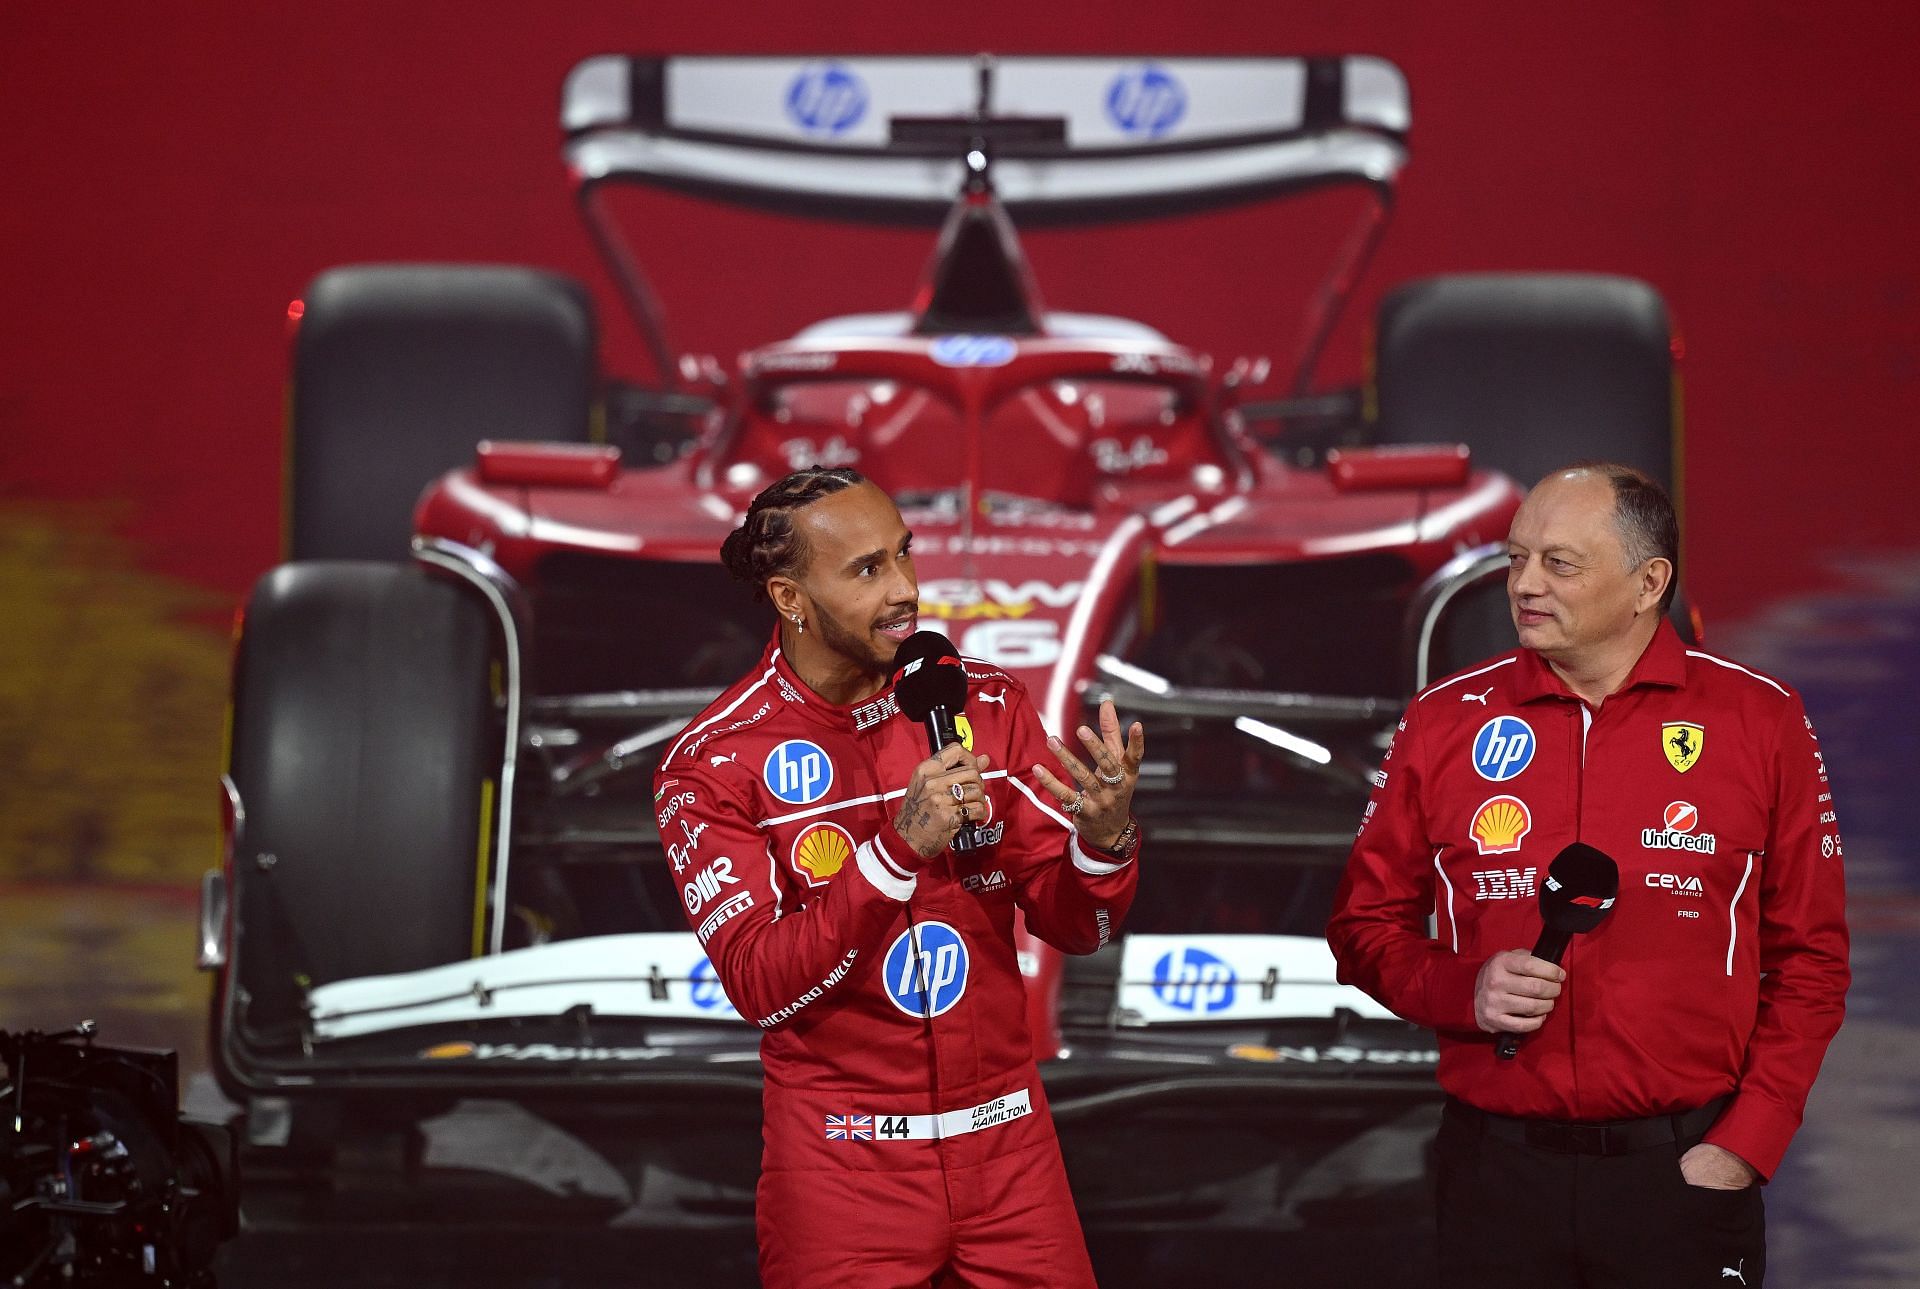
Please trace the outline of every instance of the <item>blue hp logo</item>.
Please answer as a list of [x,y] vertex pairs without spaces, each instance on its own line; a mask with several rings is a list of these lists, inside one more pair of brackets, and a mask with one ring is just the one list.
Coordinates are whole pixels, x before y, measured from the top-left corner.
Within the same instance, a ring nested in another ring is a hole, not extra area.
[[1472,749],[1474,768],[1481,777],[1496,782],[1512,779],[1527,769],[1534,755],[1536,740],[1529,724],[1516,717],[1502,715],[1486,722],[1476,734]]
[[1177,79],[1164,69],[1149,63],[1138,68],[1120,73],[1109,87],[1106,102],[1107,113],[1118,128],[1126,134],[1157,138],[1171,131],[1183,117],[1187,106],[1186,93]]
[[808,65],[797,74],[786,93],[786,108],[789,115],[805,132],[837,137],[852,128],[864,117],[868,103],[867,88],[850,68],[838,63],[828,62]]
[[831,788],[834,767],[822,747],[805,740],[790,740],[777,745],[769,755],[764,767],[764,780],[769,791],[780,800],[789,804],[804,805],[819,800]]
[[930,346],[930,354],[937,363],[950,367],[995,367],[1005,365],[1012,360],[1016,352],[1015,342],[1005,336],[956,334],[940,337]]
[[703,956],[695,965],[689,974],[691,983],[691,999],[694,1005],[704,1010],[726,1013],[735,1011],[725,992],[709,959]]
[[1190,947],[1178,953],[1171,951],[1161,956],[1155,965],[1152,987],[1157,997],[1167,1005],[1184,1011],[1209,1013],[1221,1011],[1233,1005],[1236,990],[1234,972],[1228,964],[1212,954],[1198,948]]
[[954,928],[942,922],[923,922],[911,926],[892,943],[882,968],[886,990],[894,1005],[911,1017],[936,1017],[951,1009],[965,993],[970,958],[963,940]]

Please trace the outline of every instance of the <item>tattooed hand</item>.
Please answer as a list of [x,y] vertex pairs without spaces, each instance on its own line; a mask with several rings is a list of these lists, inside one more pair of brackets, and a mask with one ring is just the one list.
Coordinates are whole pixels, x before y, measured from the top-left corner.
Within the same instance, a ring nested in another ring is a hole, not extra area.
[[962,823],[984,821],[987,815],[981,772],[990,764],[987,756],[974,757],[959,743],[950,744],[917,766],[906,790],[893,825],[923,859],[931,859],[947,848]]
[[1092,760],[1091,768],[1077,758],[1060,738],[1050,736],[1047,743],[1071,783],[1038,765],[1033,767],[1036,776],[1072,817],[1080,836],[1096,848],[1109,848],[1118,840],[1130,816],[1130,805],[1144,755],[1144,727],[1136,720],[1122,741],[1119,718],[1110,699],[1099,706],[1099,734],[1084,724],[1076,729],[1077,738]]

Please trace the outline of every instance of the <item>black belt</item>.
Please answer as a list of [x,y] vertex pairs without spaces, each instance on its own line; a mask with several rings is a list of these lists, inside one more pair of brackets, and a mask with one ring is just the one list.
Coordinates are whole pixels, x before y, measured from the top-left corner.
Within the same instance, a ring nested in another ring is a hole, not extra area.
[[1487,1112],[1449,1096],[1445,1111],[1486,1135],[1556,1153],[1617,1156],[1675,1143],[1696,1141],[1713,1125],[1731,1098],[1723,1096],[1695,1109],[1637,1119],[1596,1122],[1574,1122],[1519,1118]]

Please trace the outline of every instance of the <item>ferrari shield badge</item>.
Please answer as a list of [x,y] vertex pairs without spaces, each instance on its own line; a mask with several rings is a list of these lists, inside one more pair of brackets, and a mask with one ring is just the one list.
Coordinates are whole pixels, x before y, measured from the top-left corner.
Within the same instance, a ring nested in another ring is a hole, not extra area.
[[1661,735],[1662,749],[1668,761],[1677,772],[1685,773],[1697,763],[1703,749],[1705,731],[1701,725],[1683,722],[1674,722],[1663,725]]

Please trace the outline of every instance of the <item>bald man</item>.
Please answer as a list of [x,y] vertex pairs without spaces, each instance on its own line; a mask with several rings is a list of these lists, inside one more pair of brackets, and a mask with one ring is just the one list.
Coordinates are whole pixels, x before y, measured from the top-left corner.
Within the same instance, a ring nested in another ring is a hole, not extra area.
[[[1437,1146],[1440,1277],[1447,1287],[1761,1285],[1765,1266],[1762,1190],[1792,1138],[1825,1050],[1841,1021],[1848,975],[1841,840],[1819,744],[1798,695],[1779,680],[1684,644],[1668,621],[1677,564],[1677,520],[1660,485],[1629,467],[1593,463],[1556,472],[1531,491],[1509,531],[1508,599],[1521,648],[1429,687],[1408,706],[1349,859],[1328,932],[1343,979],[1439,1034],[1439,1080],[1448,1097]],[[1555,854],[1579,840],[1618,863],[1620,890],[1610,916],[1569,946],[1558,966],[1529,952],[1542,927],[1537,896]],[[1520,1038],[1514,1060],[1495,1055],[1504,1035]]]

